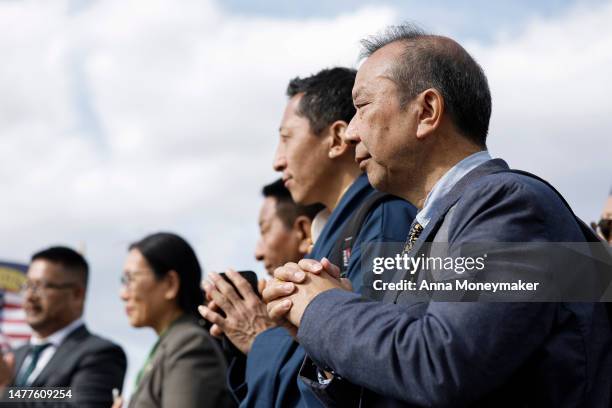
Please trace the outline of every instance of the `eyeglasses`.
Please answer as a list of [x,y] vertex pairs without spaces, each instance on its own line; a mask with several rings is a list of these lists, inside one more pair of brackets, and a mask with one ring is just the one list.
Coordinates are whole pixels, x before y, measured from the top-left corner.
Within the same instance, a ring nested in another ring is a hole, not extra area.
[[22,293],[28,291],[28,290],[35,294],[41,293],[41,290],[45,290],[53,289],[58,290],[70,288],[76,286],[76,283],[71,282],[59,283],[55,283],[43,281],[35,282],[28,281],[23,284],[20,289]]
[[125,273],[120,277],[120,281],[121,285],[127,288],[131,288],[136,281],[138,280],[134,278],[139,275],[144,275],[147,273],[145,272],[135,272]]

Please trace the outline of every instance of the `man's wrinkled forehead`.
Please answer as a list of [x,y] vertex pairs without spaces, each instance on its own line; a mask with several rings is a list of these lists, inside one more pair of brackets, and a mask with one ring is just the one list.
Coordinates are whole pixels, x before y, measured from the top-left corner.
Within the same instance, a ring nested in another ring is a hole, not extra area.
[[395,61],[400,58],[404,48],[398,41],[387,45],[376,51],[362,62],[358,70],[352,94],[354,101],[368,92],[370,86],[377,81],[393,81],[393,70],[395,66]]

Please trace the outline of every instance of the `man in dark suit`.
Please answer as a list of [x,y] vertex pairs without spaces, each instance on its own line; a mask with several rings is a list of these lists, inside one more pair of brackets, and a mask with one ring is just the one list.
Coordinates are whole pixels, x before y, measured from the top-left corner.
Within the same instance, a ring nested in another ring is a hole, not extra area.
[[[340,67],[323,70],[309,77],[292,79],[287,89],[288,101],[281,121],[279,142],[274,160],[274,169],[283,172],[283,180],[295,202],[304,205],[322,203],[330,213],[308,256],[316,259],[335,257],[343,258],[347,277],[353,284],[353,289],[358,292],[363,283],[360,266],[362,245],[373,245],[404,238],[416,211],[413,205],[396,197],[387,197],[383,200],[369,201],[379,196],[353,160],[354,151],[343,140],[344,131],[355,111],[350,96],[356,71]],[[208,274],[212,281],[204,287],[214,301],[226,314],[226,319],[205,306],[200,309],[204,317],[224,330],[229,339],[247,356],[246,371],[230,368],[229,385],[242,407],[282,408],[287,407],[317,407],[321,405],[312,391],[297,377],[304,357],[304,352],[293,337],[294,327],[283,322],[283,327],[265,328],[277,325],[268,318],[265,304],[254,294],[247,282],[238,275],[228,270],[228,276],[238,289],[238,293],[218,275]],[[361,212],[364,217],[359,231],[347,229]],[[234,326],[241,330],[234,330],[239,336],[228,332]]]
[[33,255],[27,274],[27,281],[24,287],[24,307],[27,322],[32,327],[33,335],[29,343],[17,349],[13,356],[5,356],[0,362],[0,383],[9,387],[70,387],[72,395],[70,401],[81,407],[111,407],[113,400],[112,389],[121,390],[126,368],[126,357],[121,347],[89,332],[82,319],[88,276],[88,264],[80,254],[66,247],[51,247]]
[[[415,299],[408,290],[386,290],[383,302],[369,301],[345,290],[336,278],[337,268],[324,262],[303,261],[277,270],[274,275],[286,283],[268,285],[264,293],[271,317],[287,316],[299,329],[297,338],[315,365],[307,360],[302,368],[302,377],[327,405],[346,406],[355,400],[363,406],[412,406],[459,407],[464,406],[609,407],[612,384],[611,332],[603,304],[562,302],[431,302]],[[352,95],[357,111],[347,130],[347,138],[356,144],[356,159],[374,187],[414,202],[419,209],[404,249],[409,256],[429,255],[426,242],[447,242],[446,255],[456,255],[465,244],[480,242],[514,243],[585,242],[589,238],[563,199],[545,183],[530,176],[510,172],[505,161],[491,158],[485,148],[491,105],[489,89],[482,69],[460,45],[448,38],[425,34],[411,27],[399,26],[376,38],[364,41],[366,60],[359,69]],[[511,264],[493,263],[487,267],[490,273],[504,272],[503,267],[526,273],[539,273],[546,261],[523,262],[519,255]],[[397,283],[410,276],[399,272],[392,279]],[[327,371],[328,380],[320,380],[322,371]],[[289,289],[286,280],[295,283]]]

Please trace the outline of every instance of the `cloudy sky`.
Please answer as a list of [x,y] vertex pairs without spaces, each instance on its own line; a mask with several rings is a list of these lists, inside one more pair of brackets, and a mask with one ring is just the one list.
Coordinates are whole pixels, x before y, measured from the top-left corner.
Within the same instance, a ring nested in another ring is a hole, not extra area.
[[109,0],[39,1],[0,0],[0,139],[0,259],[25,262],[33,251],[55,243],[84,248],[93,269],[86,316],[90,328],[124,345],[129,357],[128,390],[154,339],[152,331],[130,329],[118,296],[120,272],[128,244],[155,230],[173,230],[192,242],[206,271],[231,267],[264,271],[252,257],[257,235],[256,219],[262,185],[276,178],[271,166],[287,79],[337,65],[356,66],[360,39],[393,23],[411,20],[436,33],[448,35],[460,41],[483,66],[489,79],[494,101],[489,143],[492,154],[507,159],[512,166],[534,172],[552,181],[586,222],[598,217],[612,182],[612,117],[610,108],[612,53],[612,3],[599,1],[572,2],[563,0],[490,2],[486,1],[386,1],[313,1],[307,2],[228,0],[221,3],[210,0]]

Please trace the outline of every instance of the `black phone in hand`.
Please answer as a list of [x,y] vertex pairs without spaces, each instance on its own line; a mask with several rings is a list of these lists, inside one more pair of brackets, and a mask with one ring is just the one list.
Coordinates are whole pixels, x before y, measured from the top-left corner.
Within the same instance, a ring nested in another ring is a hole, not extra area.
[[[255,294],[259,297],[261,297],[258,290],[258,281],[256,273],[252,271],[238,271],[237,273],[241,275],[249,283]],[[233,283],[225,273],[220,273],[220,276],[224,278],[234,289],[239,296],[240,293]]]

